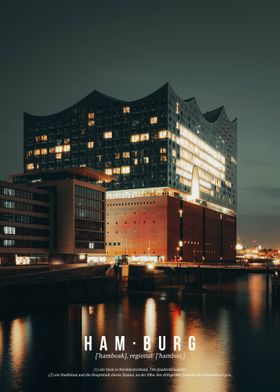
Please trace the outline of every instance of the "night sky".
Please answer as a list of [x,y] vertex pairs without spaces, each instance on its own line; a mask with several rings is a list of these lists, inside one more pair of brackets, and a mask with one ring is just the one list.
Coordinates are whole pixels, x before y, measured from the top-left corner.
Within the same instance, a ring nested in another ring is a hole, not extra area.
[[0,178],[5,179],[9,173],[21,172],[23,168],[23,111],[35,114],[50,114],[61,110],[75,103],[95,89],[117,98],[128,100],[140,98],[154,91],[168,81],[182,99],[195,96],[203,112],[224,105],[230,119],[238,118],[238,234],[248,247],[256,242],[265,246],[280,247],[280,141],[279,120],[280,62],[279,39],[280,35],[279,8],[277,1],[219,0],[144,0],[138,1],[110,0],[81,0],[47,1],[11,0],[1,1],[0,20],[0,50],[1,60],[0,107],[1,113]]

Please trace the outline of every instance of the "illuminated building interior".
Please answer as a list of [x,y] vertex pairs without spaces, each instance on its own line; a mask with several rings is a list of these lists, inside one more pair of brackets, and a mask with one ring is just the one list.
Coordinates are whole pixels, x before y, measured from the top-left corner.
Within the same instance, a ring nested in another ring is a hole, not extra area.
[[[237,167],[236,144],[236,120],[230,121],[223,107],[203,114],[194,98],[182,100],[167,83],[155,92],[143,98],[129,102],[109,97],[95,90],[79,102],[59,113],[45,116],[36,116],[24,113],[24,163],[25,171],[50,170],[68,167],[91,167],[116,177],[116,181],[109,183],[107,187],[108,191],[131,189],[169,187],[190,195],[195,199],[199,199],[228,209],[234,212],[236,208],[236,171]],[[193,192],[193,172],[197,175],[195,181],[195,196]]]
[[36,173],[49,172],[67,168],[93,168],[115,178],[106,184],[107,212],[106,210],[106,256],[117,256],[125,254],[135,258],[157,257],[163,259],[175,259],[179,256],[185,261],[206,260],[233,260],[235,256],[237,169],[237,121],[229,119],[223,106],[202,114],[195,98],[181,99],[168,83],[151,94],[143,98],[128,102],[110,97],[95,90],[76,104],[58,113],[42,116],[24,113],[24,168],[27,177],[36,178]]

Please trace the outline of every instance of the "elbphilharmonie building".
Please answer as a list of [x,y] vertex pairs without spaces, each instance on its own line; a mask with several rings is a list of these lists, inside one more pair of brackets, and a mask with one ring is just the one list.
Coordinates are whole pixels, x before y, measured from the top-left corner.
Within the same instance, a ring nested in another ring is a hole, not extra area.
[[110,97],[95,90],[76,104],[58,113],[41,116],[24,113],[24,170],[26,174],[22,179],[33,183],[40,181],[40,172],[79,167],[90,167],[114,177],[114,181],[107,183],[107,208],[106,255],[117,256],[125,254],[135,258],[156,258],[172,260],[179,256],[185,261],[222,260],[231,260],[235,258],[237,170],[237,121],[229,119],[223,106],[208,112],[202,113],[195,98],[181,99],[168,83],[148,96],[132,101],[126,101]]

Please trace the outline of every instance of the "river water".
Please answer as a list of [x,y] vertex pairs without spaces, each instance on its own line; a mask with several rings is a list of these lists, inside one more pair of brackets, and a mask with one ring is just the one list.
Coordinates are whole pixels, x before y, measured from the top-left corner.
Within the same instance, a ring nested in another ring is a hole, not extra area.
[[[11,314],[0,317],[0,392],[74,391],[135,392],[163,391],[174,392],[280,391],[280,326],[279,307],[266,293],[265,275],[257,274],[250,274],[235,278],[224,284],[222,294],[204,294],[200,296],[186,294],[180,289],[168,289],[150,293],[133,293],[120,296],[103,303],[75,304],[62,307],[37,309],[29,312]],[[127,359],[105,358],[95,359],[96,353],[100,352],[99,347],[101,336],[106,336],[108,350],[101,353],[115,353],[114,340],[116,336],[125,336]],[[143,349],[143,336],[151,336],[151,353],[167,354],[168,359],[142,358],[136,360],[131,354],[148,354]],[[93,351],[84,351],[84,336],[93,336]],[[173,336],[181,336],[181,351],[174,352],[172,346]],[[167,346],[166,351],[159,351],[157,336],[166,336]],[[193,352],[188,349],[188,336],[194,336],[196,340],[196,348]]]

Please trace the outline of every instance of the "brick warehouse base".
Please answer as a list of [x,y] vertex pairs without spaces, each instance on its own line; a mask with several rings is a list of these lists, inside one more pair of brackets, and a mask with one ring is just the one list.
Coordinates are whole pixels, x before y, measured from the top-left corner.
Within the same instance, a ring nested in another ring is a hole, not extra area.
[[106,239],[107,245],[106,252],[108,256],[118,256],[124,254],[131,256],[157,256],[164,260],[174,260],[176,256],[181,256],[183,261],[190,262],[197,261],[235,261],[236,231],[236,218],[232,216],[221,213],[200,205],[181,200],[180,198],[165,195],[160,196],[111,199],[107,200],[107,232]]

